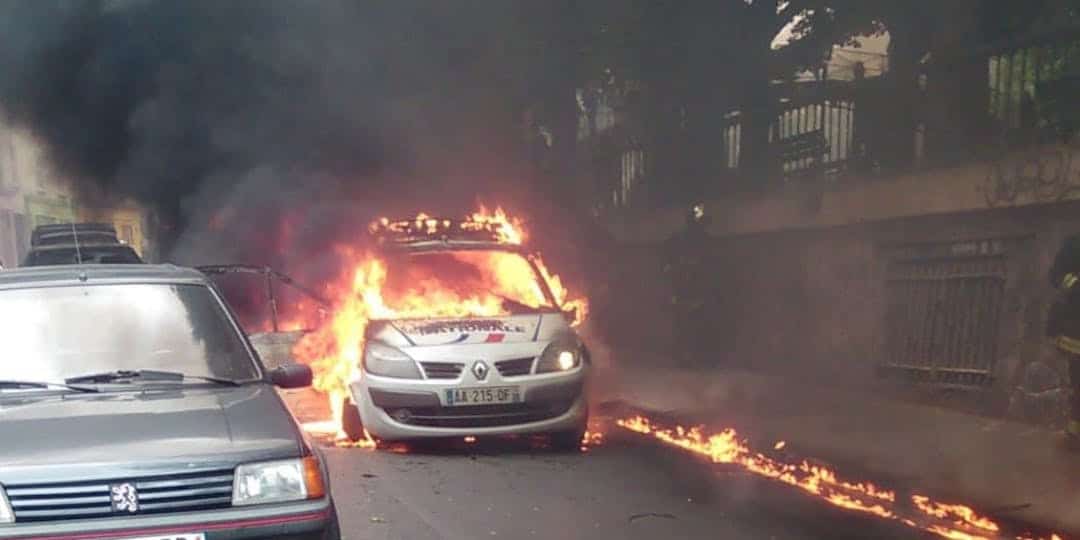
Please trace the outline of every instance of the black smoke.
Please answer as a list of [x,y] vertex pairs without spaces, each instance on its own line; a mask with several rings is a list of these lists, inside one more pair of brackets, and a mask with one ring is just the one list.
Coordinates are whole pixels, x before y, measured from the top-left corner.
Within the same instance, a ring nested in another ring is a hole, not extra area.
[[[512,9],[496,2],[471,2],[444,8],[439,2],[387,2],[244,0],[221,2],[210,0],[48,0],[0,3],[0,106],[9,122],[27,128],[44,142],[56,171],[82,189],[85,196],[133,197],[156,210],[163,224],[164,255],[195,261],[223,256],[263,260],[267,249],[253,233],[276,228],[284,212],[304,214],[304,227],[324,236],[385,210],[416,209],[423,202],[438,202],[460,211],[486,192],[515,190],[505,180],[522,177],[512,134],[519,93],[500,58]],[[216,240],[203,238],[205,226],[216,217],[231,216]],[[329,229],[308,219],[335,225]],[[214,252],[217,243],[228,253]]]
[[0,109],[7,123],[27,130],[40,140],[57,175],[77,188],[84,199],[105,203],[132,197],[154,212],[160,259],[187,264],[249,263],[271,265],[315,286],[342,272],[331,245],[362,242],[368,220],[381,215],[410,215],[420,209],[458,217],[482,202],[505,205],[531,218],[539,241],[575,235],[559,215],[560,205],[540,196],[520,124],[530,101],[536,101],[530,82],[528,3],[502,0],[437,1],[267,0],[39,0],[0,3]]

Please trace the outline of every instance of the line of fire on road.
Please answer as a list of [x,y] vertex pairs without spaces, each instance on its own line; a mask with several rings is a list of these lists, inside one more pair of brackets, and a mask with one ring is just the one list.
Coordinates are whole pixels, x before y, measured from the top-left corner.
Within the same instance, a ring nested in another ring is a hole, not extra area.
[[[713,463],[732,464],[752,473],[796,488],[835,506],[893,521],[946,538],[956,540],[987,540],[1012,537],[1018,540],[1063,540],[1059,534],[1041,535],[1028,534],[1006,535],[1000,525],[986,516],[981,516],[970,506],[943,503],[921,494],[899,497],[896,491],[885,489],[868,482],[853,482],[844,480],[831,469],[802,460],[796,463],[790,463],[753,451],[731,428],[709,434],[701,427],[669,426],[639,414],[616,419],[613,424],[628,431],[708,459]],[[337,447],[373,450],[378,447],[374,440],[351,441],[335,436],[336,426],[333,421],[304,423],[304,427],[309,433],[326,435]],[[583,453],[604,443],[607,422],[594,418],[583,439],[581,449]],[[396,453],[409,452],[406,445],[390,445],[383,448]],[[779,441],[772,448],[778,451],[786,448],[787,442]],[[475,444],[476,438],[465,437],[466,444]]]
[[[707,434],[702,426],[686,428],[680,425],[662,425],[640,414],[617,419],[614,423],[619,427],[706,458],[712,462],[736,465],[751,473],[794,487],[838,507],[894,521],[950,539],[961,540],[987,540],[1005,537],[1000,525],[965,505],[940,503],[924,495],[914,494],[905,500],[898,497],[895,491],[883,489],[870,483],[844,481],[831,469],[811,464],[805,460],[795,463],[788,463],[752,450],[731,428]],[[1062,540],[1058,534],[1040,537],[1026,534],[1012,537],[1018,540]],[[786,446],[781,441],[773,447],[778,450]]]

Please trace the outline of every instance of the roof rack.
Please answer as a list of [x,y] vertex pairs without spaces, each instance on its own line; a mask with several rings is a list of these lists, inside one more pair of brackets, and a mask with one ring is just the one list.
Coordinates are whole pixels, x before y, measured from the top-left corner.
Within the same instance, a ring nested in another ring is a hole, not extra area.
[[79,241],[113,243],[120,243],[114,225],[106,223],[59,223],[38,226],[34,229],[31,236],[31,246],[51,245],[72,243],[77,235]]
[[518,244],[507,235],[508,224],[497,221],[478,221],[470,219],[459,220],[422,215],[412,219],[393,221],[383,218],[372,223],[368,230],[382,243],[405,244],[436,241],[483,242],[487,243]]

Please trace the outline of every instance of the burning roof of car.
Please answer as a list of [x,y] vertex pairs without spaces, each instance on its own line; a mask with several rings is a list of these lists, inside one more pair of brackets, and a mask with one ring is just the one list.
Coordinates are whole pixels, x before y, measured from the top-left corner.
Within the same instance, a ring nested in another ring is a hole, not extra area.
[[433,242],[442,242],[492,244],[519,246],[523,244],[525,239],[521,222],[508,216],[500,207],[493,214],[483,210],[461,219],[438,218],[422,213],[411,219],[393,220],[384,217],[371,223],[369,230],[381,244],[412,245]]

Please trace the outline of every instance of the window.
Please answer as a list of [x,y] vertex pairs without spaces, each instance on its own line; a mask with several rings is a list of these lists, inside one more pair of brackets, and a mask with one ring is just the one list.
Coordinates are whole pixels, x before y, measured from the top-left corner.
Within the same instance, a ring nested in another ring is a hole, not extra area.
[[613,195],[615,206],[620,207],[625,207],[629,205],[631,201],[631,195],[636,189],[645,175],[646,159],[644,151],[640,149],[629,149],[622,155],[621,159],[620,170],[621,174],[619,187]]
[[997,354],[998,321],[1002,311],[1006,277],[1006,260],[998,241],[926,245],[909,248],[915,255],[903,254],[890,262],[887,286],[886,347],[880,374],[911,381],[964,386],[987,386],[993,383]]

